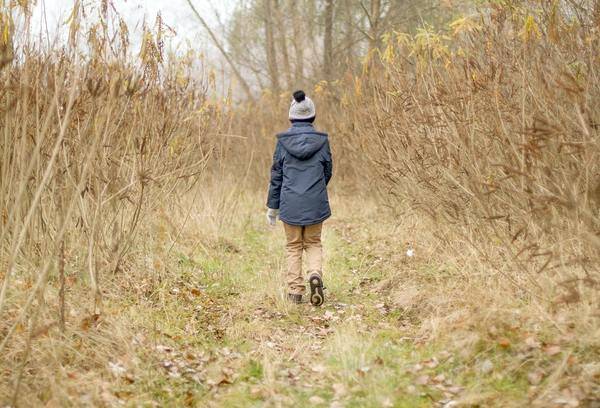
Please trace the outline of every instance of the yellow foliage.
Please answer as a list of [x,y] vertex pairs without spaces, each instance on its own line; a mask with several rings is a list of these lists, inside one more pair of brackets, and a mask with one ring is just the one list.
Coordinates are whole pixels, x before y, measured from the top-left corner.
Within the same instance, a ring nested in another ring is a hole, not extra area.
[[381,56],[382,61],[386,62],[387,63],[391,63],[394,59],[395,54],[394,52],[394,48],[391,42],[389,42]]
[[314,93],[317,95],[321,95],[325,93],[328,84],[327,81],[323,80],[322,80],[315,85],[314,89]]
[[4,23],[3,18],[2,20],[3,25],[2,23],[3,28],[2,33],[2,45],[7,45],[9,42],[9,32],[10,26],[8,23]]
[[358,77],[356,77],[354,81],[354,90],[355,96],[359,97],[362,96],[362,82],[360,78]]
[[541,39],[541,33],[539,27],[536,22],[533,16],[528,15],[526,19],[522,30],[520,34],[521,37],[524,42],[530,42],[533,38],[537,39]]
[[405,47],[409,46],[412,42],[412,38],[409,34],[405,33],[396,33],[396,40],[398,47]]
[[481,27],[475,20],[472,16],[465,16],[455,20],[448,25],[453,31],[453,35],[458,35],[462,33],[466,33],[474,31],[480,29]]
[[350,104],[350,98],[349,96],[345,91],[341,98],[340,103],[342,107],[348,107]]
[[443,59],[445,60],[450,57],[450,52],[447,44],[451,39],[447,36],[434,32],[431,27],[427,25],[418,29],[413,41],[412,48],[410,55],[414,55],[418,58],[420,63],[422,64],[429,60],[438,60]]

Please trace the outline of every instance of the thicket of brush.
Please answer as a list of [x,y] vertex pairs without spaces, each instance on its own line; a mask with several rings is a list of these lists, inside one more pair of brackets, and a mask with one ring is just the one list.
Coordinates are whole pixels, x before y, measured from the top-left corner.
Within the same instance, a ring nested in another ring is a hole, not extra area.
[[[337,185],[366,192],[376,190],[398,216],[424,215],[432,220],[438,240],[457,257],[471,258],[474,252],[481,261],[480,266],[497,271],[518,293],[560,303],[578,302],[587,290],[586,301],[594,303],[600,283],[600,225],[597,220],[600,201],[599,145],[600,115],[600,36],[600,10],[590,2],[573,7],[557,2],[526,2],[494,6],[454,22],[446,33],[424,26],[415,36],[390,32],[384,49],[367,56],[362,76],[348,76],[332,83],[318,83],[314,90],[318,108],[317,126],[331,133],[336,156]],[[272,135],[284,124],[268,117],[285,118],[285,109],[275,104],[261,116],[255,112],[242,123],[264,131],[265,153],[275,144]]]
[[[214,146],[209,140],[221,123],[221,117],[207,102],[208,85],[191,76],[191,60],[181,59],[164,65],[160,21],[155,34],[146,29],[140,61],[128,63],[121,57],[128,44],[126,27],[113,23],[106,10],[83,42],[79,41],[81,10],[76,9],[72,18],[69,49],[41,50],[28,42],[21,30],[19,43],[12,41],[17,27],[9,14],[2,15],[2,31],[11,34],[2,37],[0,83],[0,275],[2,282],[0,297],[0,381],[16,400],[21,380],[28,370],[33,341],[55,326],[64,334],[66,322],[79,315],[77,324],[90,325],[101,316],[103,287],[129,279],[129,254],[136,251],[148,217],[159,207],[173,208],[181,196],[196,185]],[[3,395],[2,400],[9,401],[11,395]],[[22,11],[12,9],[13,16]]]
[[582,301],[596,304],[600,280],[600,225],[598,221],[600,182],[600,76],[600,9],[591,6],[577,18],[574,9],[562,7],[560,2],[541,2],[534,7],[494,7],[484,13],[452,23],[452,37],[444,37],[425,30],[409,41],[401,35],[391,35],[380,59],[381,64],[372,63],[373,74],[363,77],[362,97],[353,101],[351,127],[344,132],[368,159],[387,190],[389,202],[396,208],[407,206],[434,220],[439,240],[458,253],[475,251],[484,264],[503,275],[501,280],[533,296],[560,303]]

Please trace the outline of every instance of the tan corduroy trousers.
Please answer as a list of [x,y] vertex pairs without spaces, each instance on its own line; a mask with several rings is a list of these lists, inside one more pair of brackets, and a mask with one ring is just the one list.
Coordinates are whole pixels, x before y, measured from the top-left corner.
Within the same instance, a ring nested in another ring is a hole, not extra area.
[[305,278],[302,271],[302,261],[303,251],[306,251],[307,265],[307,276],[316,273],[322,275],[322,246],[321,239],[322,223],[308,226],[297,226],[284,223],[283,222],[287,239],[286,250],[288,267],[287,271],[288,293],[293,294],[304,294],[305,290]]

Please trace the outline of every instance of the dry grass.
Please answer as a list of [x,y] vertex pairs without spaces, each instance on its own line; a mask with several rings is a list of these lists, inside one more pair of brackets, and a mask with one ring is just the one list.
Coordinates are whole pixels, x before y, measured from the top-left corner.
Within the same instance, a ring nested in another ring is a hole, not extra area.
[[[169,70],[159,70],[158,64],[163,59],[159,35],[147,32],[141,66],[120,63],[111,46],[125,45],[127,33],[122,26],[112,31],[106,16],[104,31],[91,31],[86,46],[92,51],[83,58],[74,44],[68,51],[39,51],[25,41],[19,44],[3,43],[0,99],[2,107],[0,153],[1,157],[0,204],[1,223],[0,242],[2,285],[0,295],[2,370],[2,383],[12,385],[2,390],[3,398],[16,402],[22,380],[28,377],[30,363],[37,361],[36,339],[52,331],[68,337],[67,327],[75,318],[84,329],[97,323],[107,306],[104,296],[130,272],[132,255],[140,255],[140,234],[147,234],[147,218],[161,208],[168,210],[178,206],[178,197],[194,188],[216,143],[210,141],[209,130],[220,129],[220,115],[209,110],[205,86],[186,75],[185,61],[169,65]],[[121,43],[108,44],[106,39],[114,35]],[[19,31],[12,25],[8,28],[13,35],[25,35]],[[7,14],[2,14],[4,23],[12,23]],[[57,364],[63,357],[53,355]],[[94,353],[92,346],[85,354]],[[15,367],[9,361],[19,361]]]
[[[538,10],[524,1],[517,7],[496,7],[455,24],[450,38],[425,30],[413,38],[390,34],[384,51],[367,59],[364,75],[315,86],[319,127],[331,132],[337,172],[332,192],[335,214],[326,231],[328,306],[320,311],[284,302],[282,235],[263,226],[263,194],[274,142],[271,135],[285,126],[287,98],[264,94],[260,109],[209,103],[209,86],[192,80],[190,60],[164,62],[160,21],[154,34],[147,30],[140,62],[129,66],[116,57],[127,42],[123,26],[103,37],[101,24],[89,39],[90,54],[85,59],[72,50],[43,53],[27,46],[14,53],[9,42],[0,46],[0,158],[0,241],[2,289],[0,300],[0,401],[20,406],[179,405],[241,406],[258,405],[418,406],[449,403],[467,406],[583,406],[597,404],[599,367],[598,232],[599,26],[591,11],[577,22],[542,3]],[[414,259],[404,256],[408,247],[416,250]],[[117,38],[113,48],[102,38]]]
[[516,291],[546,302],[575,303],[583,297],[592,303],[596,297],[599,277],[593,266],[599,264],[598,204],[594,196],[599,177],[598,158],[600,151],[597,141],[600,118],[598,64],[598,26],[595,20],[570,21],[550,4],[537,11],[522,5],[511,10],[499,7],[453,24],[455,35],[447,40],[433,32],[424,32],[410,40],[400,35],[389,39],[388,48],[377,61],[372,62],[372,73],[364,78],[363,96],[351,104],[356,111],[345,134],[360,148],[381,184],[391,205],[403,212],[406,208],[432,219],[438,230],[440,245],[469,258],[472,252]]

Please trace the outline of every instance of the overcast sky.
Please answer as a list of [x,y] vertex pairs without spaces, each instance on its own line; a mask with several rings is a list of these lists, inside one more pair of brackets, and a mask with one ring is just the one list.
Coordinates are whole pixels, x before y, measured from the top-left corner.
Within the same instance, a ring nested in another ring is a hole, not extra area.
[[[186,0],[114,0],[115,7],[128,23],[131,33],[136,26],[139,30],[144,17],[151,24],[155,21],[156,15],[160,12],[164,22],[176,31],[177,36],[174,40],[175,44],[181,44],[188,40],[196,47],[212,49],[206,34],[200,26],[190,10]],[[66,21],[74,5],[74,0],[39,0],[33,15],[34,27],[44,27],[44,10],[50,32],[52,32]],[[218,31],[218,21],[215,15],[216,11],[224,21],[234,5],[234,0],[192,0],[193,3],[206,20]],[[100,4],[100,0],[83,0],[83,4],[92,5]]]

